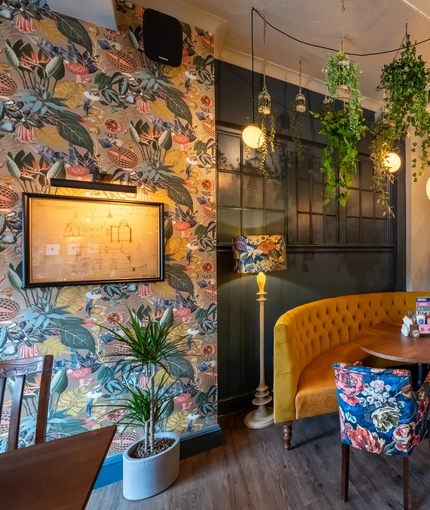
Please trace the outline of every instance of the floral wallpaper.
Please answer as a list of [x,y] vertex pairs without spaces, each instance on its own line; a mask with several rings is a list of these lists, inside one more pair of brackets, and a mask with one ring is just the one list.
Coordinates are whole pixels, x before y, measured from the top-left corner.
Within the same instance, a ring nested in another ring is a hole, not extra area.
[[[108,407],[123,395],[125,378],[121,364],[107,363],[107,354],[121,352],[122,347],[104,327],[114,328],[127,319],[127,307],[141,319],[160,316],[166,308],[171,307],[185,337],[183,362],[172,368],[173,376],[179,378],[174,390],[177,395],[163,426],[180,434],[195,432],[216,422],[217,394],[216,327],[216,210],[214,148],[214,63],[212,34],[183,23],[182,65],[176,69],[146,59],[141,43],[143,8],[120,0],[116,0],[118,31],[109,30],[50,11],[45,0],[4,0],[0,6],[0,320],[0,360],[51,354],[55,357],[48,424],[48,439],[64,437],[118,421],[118,411]],[[161,202],[165,204],[164,233],[166,278],[164,282],[22,289],[22,192],[75,195]],[[54,188],[50,184],[53,177],[138,185],[138,195]],[[39,380],[33,376],[26,385],[19,446],[32,444]],[[0,425],[0,452],[5,450],[13,382],[9,381],[6,403]],[[115,437],[111,453],[120,451],[139,438],[139,431],[129,429]]]

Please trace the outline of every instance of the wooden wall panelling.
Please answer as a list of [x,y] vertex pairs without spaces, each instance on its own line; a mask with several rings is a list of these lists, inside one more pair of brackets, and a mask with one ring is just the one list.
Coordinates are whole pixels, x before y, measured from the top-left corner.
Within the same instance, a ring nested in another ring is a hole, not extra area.
[[[303,155],[302,161],[297,161],[289,131],[291,104],[298,88],[271,78],[268,85],[276,112],[277,139],[275,159],[276,167],[268,160],[267,168],[274,180],[265,180],[259,169],[259,157],[254,153],[247,160],[241,138],[241,129],[252,119],[251,76],[249,71],[218,61],[217,68],[218,216],[219,363],[220,413],[241,408],[251,401],[258,378],[258,313],[255,298],[256,289],[255,275],[234,275],[230,236],[239,234],[278,233],[282,223],[287,241],[288,270],[267,275],[267,295],[265,323],[266,381],[272,381],[273,327],[278,317],[287,310],[306,302],[338,295],[395,290],[404,277],[402,252],[405,241],[404,226],[383,216],[371,190],[371,163],[368,156],[370,137],[360,143],[360,164],[350,199],[346,209],[335,202],[322,207],[323,177],[320,172],[320,158],[325,139],[318,134],[319,124],[307,112],[301,116]],[[306,91],[308,107],[316,111],[320,108],[323,97],[315,93]],[[404,188],[404,176],[400,174],[393,191],[393,199],[397,201]],[[399,214],[404,209],[404,200],[396,203]],[[258,94],[260,83],[258,74],[254,85]],[[365,111],[366,118],[371,122],[374,113]],[[240,98],[235,92],[240,89]]]

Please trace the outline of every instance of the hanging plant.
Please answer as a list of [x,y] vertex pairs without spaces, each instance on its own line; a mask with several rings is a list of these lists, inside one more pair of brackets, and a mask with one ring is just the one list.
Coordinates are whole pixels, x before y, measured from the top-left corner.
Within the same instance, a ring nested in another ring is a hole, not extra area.
[[[416,55],[416,46],[411,43],[408,33],[398,58],[394,58],[392,62],[384,66],[378,90],[386,90],[385,105],[385,121],[393,125],[394,132],[393,136],[395,140],[400,140],[409,135],[409,128],[411,133],[420,138],[421,162],[419,166],[420,170],[413,173],[415,183],[423,175],[428,157],[430,146],[430,116],[426,109],[429,99],[428,85],[430,78],[430,69],[426,68],[426,64],[421,55]],[[412,168],[417,169],[417,159],[415,156],[412,160]],[[416,154],[417,144],[413,143],[412,152]]]
[[[276,133],[275,128],[275,120],[270,106],[269,114],[260,114],[260,128],[262,132],[262,137],[261,154],[260,169],[266,179],[271,178],[266,168],[266,163],[268,155],[272,155],[275,150],[274,142]],[[269,129],[267,129],[266,122],[267,116],[269,120]]]
[[294,109],[296,112],[303,113],[306,111],[306,99],[304,95],[300,92],[296,95],[294,102]]
[[292,106],[292,113],[290,123],[290,133],[293,141],[294,147],[294,151],[296,155],[298,163],[300,162],[303,156],[302,137],[302,126],[300,116],[300,112],[296,108],[296,102],[294,99]]
[[[252,153],[251,148],[261,151],[261,158],[259,167],[265,178],[271,178],[266,167],[266,162],[269,155],[273,157],[275,150],[274,142],[276,134],[275,125],[275,119],[271,109],[271,100],[269,94],[266,89],[264,96],[260,92],[259,97],[259,101],[256,108],[256,114],[254,114],[256,119],[255,126],[260,129],[260,133],[258,141],[258,147],[250,147],[245,144],[245,158],[247,159],[251,158]],[[264,101],[259,102],[261,97],[264,97]],[[269,121],[267,126],[267,118]]]
[[395,217],[389,201],[390,196],[389,191],[389,185],[394,183],[395,178],[394,174],[390,171],[390,167],[387,163],[387,156],[392,152],[398,141],[395,126],[382,119],[373,125],[373,138],[371,144],[371,153],[370,157],[372,161],[374,170],[373,177],[373,190],[378,196],[377,202],[381,204],[384,216]]
[[[257,126],[260,125],[261,133],[258,140],[258,145],[252,146],[261,150],[260,169],[265,178],[271,178],[266,168],[267,156],[273,154],[275,150],[274,144],[275,136],[275,120],[272,111],[272,104],[271,97],[266,87],[266,75],[265,71],[266,63],[266,19],[264,15],[263,46],[264,57],[263,82],[263,88],[258,97],[257,105],[254,102],[254,86],[252,81],[253,101],[253,120],[256,116],[254,111],[257,110],[257,117],[258,119]],[[247,145],[245,154],[248,159],[251,154],[250,148]],[[270,126],[268,131],[266,124],[266,119],[268,116]],[[252,54],[252,63],[254,58]]]
[[292,104],[292,113],[290,126],[290,130],[294,145],[294,148],[298,162],[300,162],[302,158],[302,125],[300,119],[300,114],[306,112],[306,99],[302,91],[302,60],[300,57],[299,62],[299,92],[295,97]]
[[351,130],[359,136],[361,128],[362,109],[360,105],[361,99],[361,93],[359,88],[360,76],[361,71],[358,64],[352,60],[341,50],[337,55],[328,57],[327,68],[322,70],[325,74],[325,82],[329,95],[327,100],[332,102],[336,99],[340,99],[348,102],[348,124]]
[[[339,201],[342,206],[345,206],[350,192],[350,188],[353,183],[357,169],[358,150],[357,147],[359,140],[364,137],[367,130],[364,117],[361,110],[354,130],[351,129],[350,124],[351,113],[350,111],[351,105],[345,105],[342,110],[335,110],[326,105],[321,112],[310,112],[316,118],[321,119],[321,128],[319,133],[327,137],[327,144],[323,151],[321,159],[322,166],[321,172],[326,175],[325,186],[325,199],[323,203],[326,204],[333,198]],[[335,151],[337,154],[337,159],[332,158]],[[337,165],[338,171],[333,165]]]

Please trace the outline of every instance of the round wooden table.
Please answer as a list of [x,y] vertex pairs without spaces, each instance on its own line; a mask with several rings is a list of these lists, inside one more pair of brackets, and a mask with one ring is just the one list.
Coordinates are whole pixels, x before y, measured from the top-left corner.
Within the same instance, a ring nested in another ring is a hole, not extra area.
[[390,360],[408,363],[409,364],[418,364],[418,385],[422,383],[425,377],[426,367],[430,362],[430,335],[423,335],[417,338],[401,335],[401,323],[384,323],[384,322],[361,330],[353,340],[359,344],[362,349],[370,354]]

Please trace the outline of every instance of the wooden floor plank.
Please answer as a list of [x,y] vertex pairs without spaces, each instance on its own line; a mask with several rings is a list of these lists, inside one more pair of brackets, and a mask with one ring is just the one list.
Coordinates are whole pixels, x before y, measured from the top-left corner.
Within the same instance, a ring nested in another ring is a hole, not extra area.
[[[340,498],[340,475],[341,447],[337,414],[325,415],[295,422],[293,428],[293,448],[289,451],[283,450],[282,425],[276,425],[260,430],[249,430],[243,424],[244,413],[224,417],[220,420],[223,430],[224,446],[181,461],[181,470],[179,478],[172,487],[162,493],[147,500],[132,502],[123,499],[121,482],[94,491],[86,510],[305,510],[367,510],[382,509],[403,510],[402,477],[402,458],[370,454],[351,449],[350,482],[348,503],[344,504]],[[410,492],[411,510],[430,510],[430,462],[427,439],[413,453],[410,460]]]

